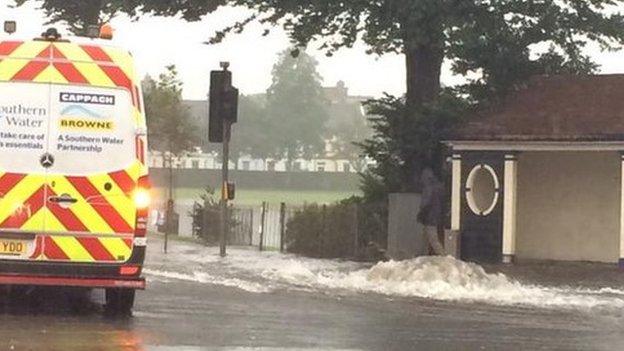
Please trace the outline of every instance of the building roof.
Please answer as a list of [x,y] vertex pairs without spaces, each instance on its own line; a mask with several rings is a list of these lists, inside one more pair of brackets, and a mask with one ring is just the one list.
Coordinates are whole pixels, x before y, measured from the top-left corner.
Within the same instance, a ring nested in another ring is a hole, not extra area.
[[474,140],[479,141],[624,141],[624,75],[589,75],[585,76],[569,75],[533,77],[523,88],[511,94],[500,104],[494,107],[481,111],[457,131],[451,139],[458,141]]

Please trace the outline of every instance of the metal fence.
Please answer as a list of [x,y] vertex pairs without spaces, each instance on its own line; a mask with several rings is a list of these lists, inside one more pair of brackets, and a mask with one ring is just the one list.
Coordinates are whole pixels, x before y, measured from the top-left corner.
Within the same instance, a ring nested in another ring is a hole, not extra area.
[[250,246],[253,244],[254,226],[254,208],[232,208],[232,218],[233,224],[230,229],[229,233],[228,242],[230,245],[245,246]]
[[288,222],[292,216],[299,207],[288,206],[284,203],[278,204],[271,204],[264,202],[260,208],[259,238],[258,245],[260,250],[274,250],[285,251],[286,247],[285,234]]

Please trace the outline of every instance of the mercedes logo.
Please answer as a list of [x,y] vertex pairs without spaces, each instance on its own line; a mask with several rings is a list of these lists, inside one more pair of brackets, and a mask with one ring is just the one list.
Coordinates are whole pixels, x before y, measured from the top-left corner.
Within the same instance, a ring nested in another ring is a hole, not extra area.
[[40,164],[45,168],[49,168],[53,166],[54,162],[54,158],[51,154],[47,153],[40,157]]

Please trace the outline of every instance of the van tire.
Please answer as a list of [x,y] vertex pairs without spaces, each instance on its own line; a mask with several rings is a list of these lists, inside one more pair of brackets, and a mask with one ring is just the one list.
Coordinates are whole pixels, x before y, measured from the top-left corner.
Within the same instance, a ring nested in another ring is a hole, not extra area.
[[108,314],[130,316],[133,308],[135,297],[135,289],[111,288],[110,289],[106,289],[105,296],[106,301],[105,310]]

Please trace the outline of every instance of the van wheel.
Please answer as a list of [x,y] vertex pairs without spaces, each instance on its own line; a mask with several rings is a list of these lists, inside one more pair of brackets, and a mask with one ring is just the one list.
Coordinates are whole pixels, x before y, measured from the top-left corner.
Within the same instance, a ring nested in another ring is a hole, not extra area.
[[105,296],[106,300],[106,304],[105,308],[106,312],[110,314],[119,315],[130,316],[133,308],[135,297],[135,289],[109,288],[111,289],[106,289]]

